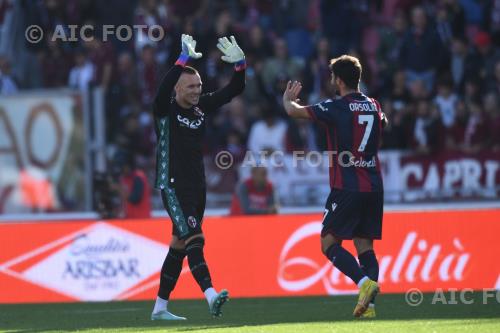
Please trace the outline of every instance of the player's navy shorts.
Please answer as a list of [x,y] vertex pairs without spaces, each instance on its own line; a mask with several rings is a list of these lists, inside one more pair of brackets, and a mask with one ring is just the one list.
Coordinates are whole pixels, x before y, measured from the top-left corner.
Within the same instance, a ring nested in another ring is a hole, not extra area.
[[167,188],[161,191],[161,196],[163,203],[171,219],[173,226],[172,234],[176,236],[180,239],[186,239],[194,235],[202,233],[202,228],[201,228],[206,202],[206,189],[181,189],[177,187],[175,189],[171,188]]
[[339,239],[351,239],[355,237],[371,239],[381,239],[382,233],[383,205],[383,192],[358,192],[332,189],[325,206],[325,214],[323,220],[323,226],[321,235],[331,234]]

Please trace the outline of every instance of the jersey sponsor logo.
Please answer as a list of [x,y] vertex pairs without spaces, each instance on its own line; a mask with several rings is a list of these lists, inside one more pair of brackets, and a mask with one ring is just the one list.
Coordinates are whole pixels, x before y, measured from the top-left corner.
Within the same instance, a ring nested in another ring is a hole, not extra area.
[[197,225],[197,221],[195,217],[191,216],[189,216],[187,221],[189,226],[192,228],[195,228]]
[[362,102],[351,102],[353,103],[349,103],[349,109],[354,112],[356,111],[359,112],[361,111],[366,112],[376,112],[378,111],[376,106],[374,103]]
[[181,126],[187,127],[191,129],[197,129],[203,124],[204,118],[202,117],[199,119],[191,121],[187,118],[180,116],[182,115],[177,115],[177,120],[180,122]]
[[362,157],[361,157],[357,159],[356,158],[355,156],[351,156],[349,161],[351,166],[357,167],[368,168],[373,168],[377,166],[376,159],[374,155],[371,160],[366,160]]

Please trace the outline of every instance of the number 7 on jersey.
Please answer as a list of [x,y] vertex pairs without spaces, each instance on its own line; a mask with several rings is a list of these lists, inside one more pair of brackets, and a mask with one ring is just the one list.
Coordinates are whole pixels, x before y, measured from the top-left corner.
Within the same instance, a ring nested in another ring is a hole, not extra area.
[[358,118],[358,124],[362,125],[366,123],[365,131],[360,145],[358,149],[358,152],[363,152],[365,149],[365,147],[370,136],[374,120],[374,116],[372,115],[359,115]]

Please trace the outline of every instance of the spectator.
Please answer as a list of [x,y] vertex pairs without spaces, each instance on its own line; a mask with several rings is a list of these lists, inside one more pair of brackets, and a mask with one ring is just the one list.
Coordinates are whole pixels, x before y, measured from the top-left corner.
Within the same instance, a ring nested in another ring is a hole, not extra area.
[[88,56],[94,67],[93,83],[102,88],[105,94],[106,94],[113,79],[115,68],[115,56],[113,47],[111,42],[102,42],[97,35],[95,35],[83,44],[86,49]]
[[6,95],[15,94],[18,90],[17,85],[11,75],[11,68],[9,60],[5,57],[0,55],[0,95]]
[[393,106],[396,110],[400,110],[406,107],[410,101],[412,97],[409,90],[406,85],[406,76],[405,71],[401,70],[397,70],[394,74],[392,78],[392,86],[390,91],[387,96],[392,102]]
[[462,89],[464,81],[466,74],[466,64],[468,53],[467,42],[464,38],[456,37],[451,42],[450,67],[449,69],[451,73],[453,81],[454,86],[456,90]]
[[435,103],[440,114],[441,121],[446,128],[449,128],[453,126],[455,120],[456,106],[458,99],[457,95],[453,93],[452,82],[448,78],[444,78],[438,83],[437,90],[437,95],[434,100],[434,104]]
[[421,99],[415,103],[414,107],[415,107],[416,114],[411,133],[412,137],[412,144],[415,151],[419,153],[428,154],[437,151],[440,146],[441,125],[437,110],[432,105],[427,99]]
[[380,29],[379,33],[380,37],[380,41],[376,51],[376,57],[378,69],[381,77],[381,82],[379,83],[383,86],[387,86],[394,74],[398,69],[401,48],[407,28],[407,20],[405,15],[402,11],[396,12],[396,14],[392,22],[392,27]]
[[479,100],[482,86],[482,81],[476,76],[471,76],[466,79],[464,83],[464,86],[463,99],[466,103],[471,102],[475,102]]
[[322,25],[321,29],[323,33],[331,42],[331,51],[333,56],[336,57],[346,53],[352,48],[358,46],[360,38],[360,30],[359,25],[361,24],[362,20],[353,19],[355,5],[353,5],[354,1],[341,1],[321,0],[320,5],[321,19]]
[[142,50],[140,57],[140,60],[138,64],[138,74],[140,94],[140,101],[145,108],[150,106],[155,95],[159,79],[157,70],[158,66],[155,56],[155,49],[150,45],[145,45]]
[[94,75],[94,66],[88,57],[85,49],[78,49],[75,53],[75,66],[70,70],[68,86],[71,88],[77,89],[85,93],[89,88],[89,84],[93,81]]
[[443,45],[449,45],[453,37],[465,37],[465,14],[459,0],[443,0],[437,5],[436,12],[436,29]]
[[485,113],[488,120],[488,130],[489,138],[487,141],[487,145],[492,151],[496,152],[500,152],[500,116],[499,99],[498,95],[494,93],[489,93],[484,96],[483,102],[484,108]]
[[315,132],[313,123],[304,119],[295,119],[291,118],[288,123],[288,126],[286,136],[286,153],[292,153],[295,151],[305,151],[303,152],[317,151]]
[[474,36],[473,45],[474,43],[474,49],[471,55],[468,59],[468,67],[473,75],[478,75],[481,80],[489,81],[493,80],[495,63],[500,59],[500,51],[492,45],[491,36],[487,32],[481,31]]
[[233,215],[253,215],[274,214],[278,214],[278,202],[274,188],[271,182],[267,178],[267,169],[262,166],[257,166],[252,168],[250,178],[237,185],[235,193],[232,200],[230,214]]
[[487,118],[482,108],[480,103],[469,103],[468,107],[469,115],[466,125],[464,133],[464,142],[463,149],[467,152],[472,153],[476,153],[484,149],[486,141],[488,137],[488,123]]
[[135,159],[133,155],[127,152],[118,152],[114,162],[121,166],[121,170],[119,189],[124,208],[124,218],[149,218],[151,211],[151,190],[147,179],[143,170],[136,167]]
[[488,92],[492,92],[498,94],[500,93],[500,60],[498,60],[495,65],[494,70],[494,75],[492,79],[487,83],[487,90]]
[[406,107],[400,108],[398,104],[393,103],[390,99],[382,101],[382,108],[388,120],[388,125],[384,127],[382,135],[382,149],[403,149],[407,148],[406,136],[405,119]]
[[117,62],[117,74],[115,86],[118,92],[117,94],[119,97],[120,109],[132,105],[136,105],[140,104],[139,80],[137,71],[132,54],[128,52],[124,52],[119,55]]
[[306,73],[305,87],[311,87],[311,91],[307,92],[310,94],[310,98],[314,100],[318,100],[322,90],[328,89],[330,85],[329,82],[330,73],[329,64],[332,58],[330,52],[330,45],[328,39],[322,38],[317,42],[315,54],[309,59],[308,66],[309,70]]
[[267,59],[264,64],[262,75],[263,82],[266,88],[272,87],[281,75],[282,76],[297,79],[300,77],[303,66],[300,62],[295,59],[289,57],[286,43],[284,39],[279,38],[274,41],[274,53],[273,57]]
[[428,23],[426,13],[422,7],[415,7],[412,11],[411,15],[412,21],[412,25],[407,32],[403,40],[400,56],[401,65],[407,71],[407,80],[409,84],[416,80],[422,80],[427,90],[431,91],[433,87],[436,70],[441,63],[442,51],[442,47],[436,32]]
[[263,120],[255,122],[250,131],[248,142],[248,149],[254,153],[259,153],[265,151],[269,152],[278,151],[283,152],[285,149],[285,140],[287,127],[285,122],[277,117],[276,111],[268,108],[264,110]]
[[169,13],[165,5],[155,0],[140,0],[134,14],[134,24],[143,28],[139,29],[135,35],[135,49],[138,54],[142,52],[143,48],[147,45],[157,48],[159,43],[152,40],[148,37],[148,30],[153,26],[159,26],[166,31],[170,29],[168,18]]
[[237,134],[238,140],[240,142],[247,139],[249,130],[249,127],[246,114],[247,112],[243,99],[239,96],[237,96],[224,108],[224,112],[220,112],[216,120],[218,122],[216,131],[214,131],[213,136],[218,138],[219,143],[224,140],[227,145],[228,143],[227,137],[228,138],[229,134]]
[[53,39],[51,34],[47,39],[47,48],[41,52],[40,59],[41,65],[43,86],[47,88],[54,88],[67,86],[69,71],[71,67],[70,59],[61,47],[57,39]]
[[269,57],[272,53],[272,45],[260,26],[258,25],[253,25],[248,32],[248,39],[245,44],[245,53],[247,58],[251,58],[255,61]]
[[445,145],[448,150],[460,150],[469,153],[476,153],[484,149],[488,141],[489,131],[488,113],[484,112],[479,101],[473,102],[468,102],[458,101],[456,108],[456,112],[454,124],[452,126],[445,129]]

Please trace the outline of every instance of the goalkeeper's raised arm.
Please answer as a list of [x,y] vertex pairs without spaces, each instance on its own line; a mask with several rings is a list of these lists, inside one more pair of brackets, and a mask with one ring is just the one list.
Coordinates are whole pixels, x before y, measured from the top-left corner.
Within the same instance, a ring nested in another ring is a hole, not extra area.
[[231,36],[229,40],[227,37],[219,38],[217,45],[217,48],[224,54],[220,57],[223,61],[234,65],[234,71],[230,82],[224,87],[214,92],[203,95],[200,99],[200,105],[206,106],[208,110],[213,110],[231,101],[232,98],[242,93],[245,87],[245,70],[247,66],[244,53],[237,43],[235,37]]

